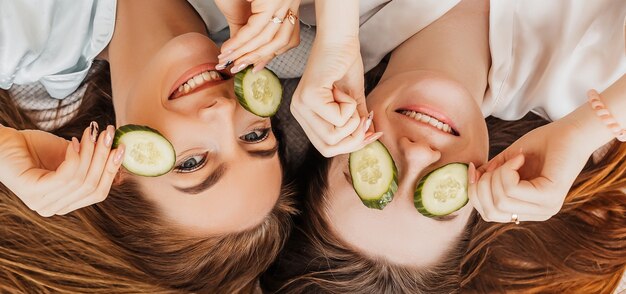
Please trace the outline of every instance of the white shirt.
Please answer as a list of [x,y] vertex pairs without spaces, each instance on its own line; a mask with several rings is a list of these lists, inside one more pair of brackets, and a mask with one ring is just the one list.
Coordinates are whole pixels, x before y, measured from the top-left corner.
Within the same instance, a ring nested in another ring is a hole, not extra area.
[[[7,89],[14,84],[28,84],[40,81],[52,97],[61,99],[73,93],[83,81],[93,61],[99,53],[106,48],[112,37],[115,23],[116,0],[0,0],[0,88]],[[373,68],[387,54],[404,41],[456,5],[461,0],[361,0],[360,4],[361,26],[361,50],[366,70]],[[189,0],[190,4],[196,9],[204,21],[210,33],[215,33],[227,27],[227,22],[212,0]],[[283,63],[282,77],[296,77],[302,74],[304,61],[302,57],[307,55],[309,48],[303,45],[299,52],[289,52],[275,60]],[[311,0],[305,0],[301,7],[301,19],[314,25],[315,15]],[[314,30],[302,30],[310,35],[304,45],[310,45]]]
[[[52,97],[62,99],[73,93],[84,80],[93,61],[109,44],[114,33],[117,0],[0,0],[0,88],[8,89],[14,84],[22,85],[40,82]],[[201,15],[211,33],[219,31],[220,20],[224,18],[211,0],[189,0]]]
[[110,43],[115,22],[116,0],[0,0],[0,88],[7,89],[14,84],[28,84],[40,81],[53,98],[63,98],[75,91],[86,76],[93,60]]
[[490,43],[492,62],[489,78],[489,88],[482,106],[484,116],[492,115],[507,120],[518,120],[530,111],[550,120],[559,119],[586,102],[586,92],[593,88],[601,92],[626,73],[625,29],[626,13],[626,0],[507,0],[491,0],[490,17]]

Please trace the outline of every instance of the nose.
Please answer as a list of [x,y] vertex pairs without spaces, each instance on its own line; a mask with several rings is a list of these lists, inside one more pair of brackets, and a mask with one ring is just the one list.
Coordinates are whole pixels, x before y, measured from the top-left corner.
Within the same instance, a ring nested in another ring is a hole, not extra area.
[[400,138],[399,147],[402,157],[400,169],[402,174],[401,175],[402,181],[408,181],[412,183],[416,182],[419,175],[429,166],[438,161],[441,157],[441,152],[432,148],[428,142],[424,141],[420,141],[416,142],[406,137]]
[[235,110],[237,106],[237,102],[232,97],[226,97],[220,96],[218,97],[213,97],[204,99],[201,103],[199,103],[197,108],[198,116],[202,121],[209,123],[218,123],[224,127],[233,125]]

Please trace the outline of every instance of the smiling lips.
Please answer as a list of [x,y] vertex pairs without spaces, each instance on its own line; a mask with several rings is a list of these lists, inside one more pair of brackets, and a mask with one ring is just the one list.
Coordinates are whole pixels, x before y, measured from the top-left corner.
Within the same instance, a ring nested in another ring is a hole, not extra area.
[[178,86],[177,90],[175,90],[171,95],[169,100],[179,98],[192,92],[200,88],[204,85],[214,84],[225,80],[225,79],[220,72],[213,70],[206,70],[196,75],[189,79],[185,82]]
[[419,112],[411,110],[405,110],[401,109],[396,112],[422,123],[427,124],[439,130],[444,132],[455,136],[459,136],[458,132],[448,124],[441,121],[435,118],[424,113]]

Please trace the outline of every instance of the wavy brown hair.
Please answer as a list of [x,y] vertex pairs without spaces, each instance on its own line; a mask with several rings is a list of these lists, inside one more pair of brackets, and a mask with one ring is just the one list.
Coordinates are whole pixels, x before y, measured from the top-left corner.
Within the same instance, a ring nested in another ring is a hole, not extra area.
[[[184,234],[164,221],[153,204],[144,198],[135,184],[129,181],[114,185],[105,201],[63,216],[43,218],[29,209],[5,186],[0,184],[0,287],[1,293],[210,293],[256,292],[259,276],[271,263],[282,247],[291,227],[291,215],[295,212],[291,197],[293,189],[291,180],[283,180],[283,186],[278,200],[273,209],[259,225],[242,232],[217,236],[197,237]],[[104,66],[90,81],[88,89],[76,116],[67,124],[51,132],[67,139],[80,136],[84,127],[93,119],[101,125],[115,124],[108,68]],[[0,123],[19,129],[36,129],[36,124],[12,100],[3,90],[0,94]]]
[[[301,216],[296,219],[296,228],[281,255],[262,279],[263,289],[275,293],[485,293],[509,292],[530,293],[611,293],[617,286],[626,264],[626,194],[619,190],[626,188],[626,144],[615,144],[604,158],[596,163],[590,162],[575,182],[560,213],[545,222],[524,222],[520,225],[483,222],[474,211],[458,241],[439,264],[426,270],[397,265],[381,259],[372,259],[349,247],[331,230],[325,217],[325,194],[329,163],[314,151],[306,168],[310,170]],[[529,116],[520,122],[507,122],[489,119],[492,157],[526,132],[545,123],[539,117]]]

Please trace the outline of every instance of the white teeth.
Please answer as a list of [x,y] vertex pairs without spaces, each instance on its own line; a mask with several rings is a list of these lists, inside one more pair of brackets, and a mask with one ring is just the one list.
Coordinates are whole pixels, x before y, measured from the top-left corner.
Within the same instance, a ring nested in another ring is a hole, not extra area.
[[187,83],[191,88],[195,88],[197,84],[196,83],[194,79],[190,79]]
[[203,72],[202,74],[202,78],[206,81],[211,81],[212,79],[212,77],[210,73],[208,72]]
[[190,79],[183,85],[179,86],[178,91],[179,92],[189,93],[190,91],[206,82],[214,81],[218,81],[223,80],[221,76],[218,72],[214,71],[206,71],[197,75]]
[[451,127],[447,124],[440,121],[433,117],[417,112],[408,110],[404,110],[400,112],[400,113],[417,121],[418,121],[429,124],[447,133],[453,134],[453,131]]

